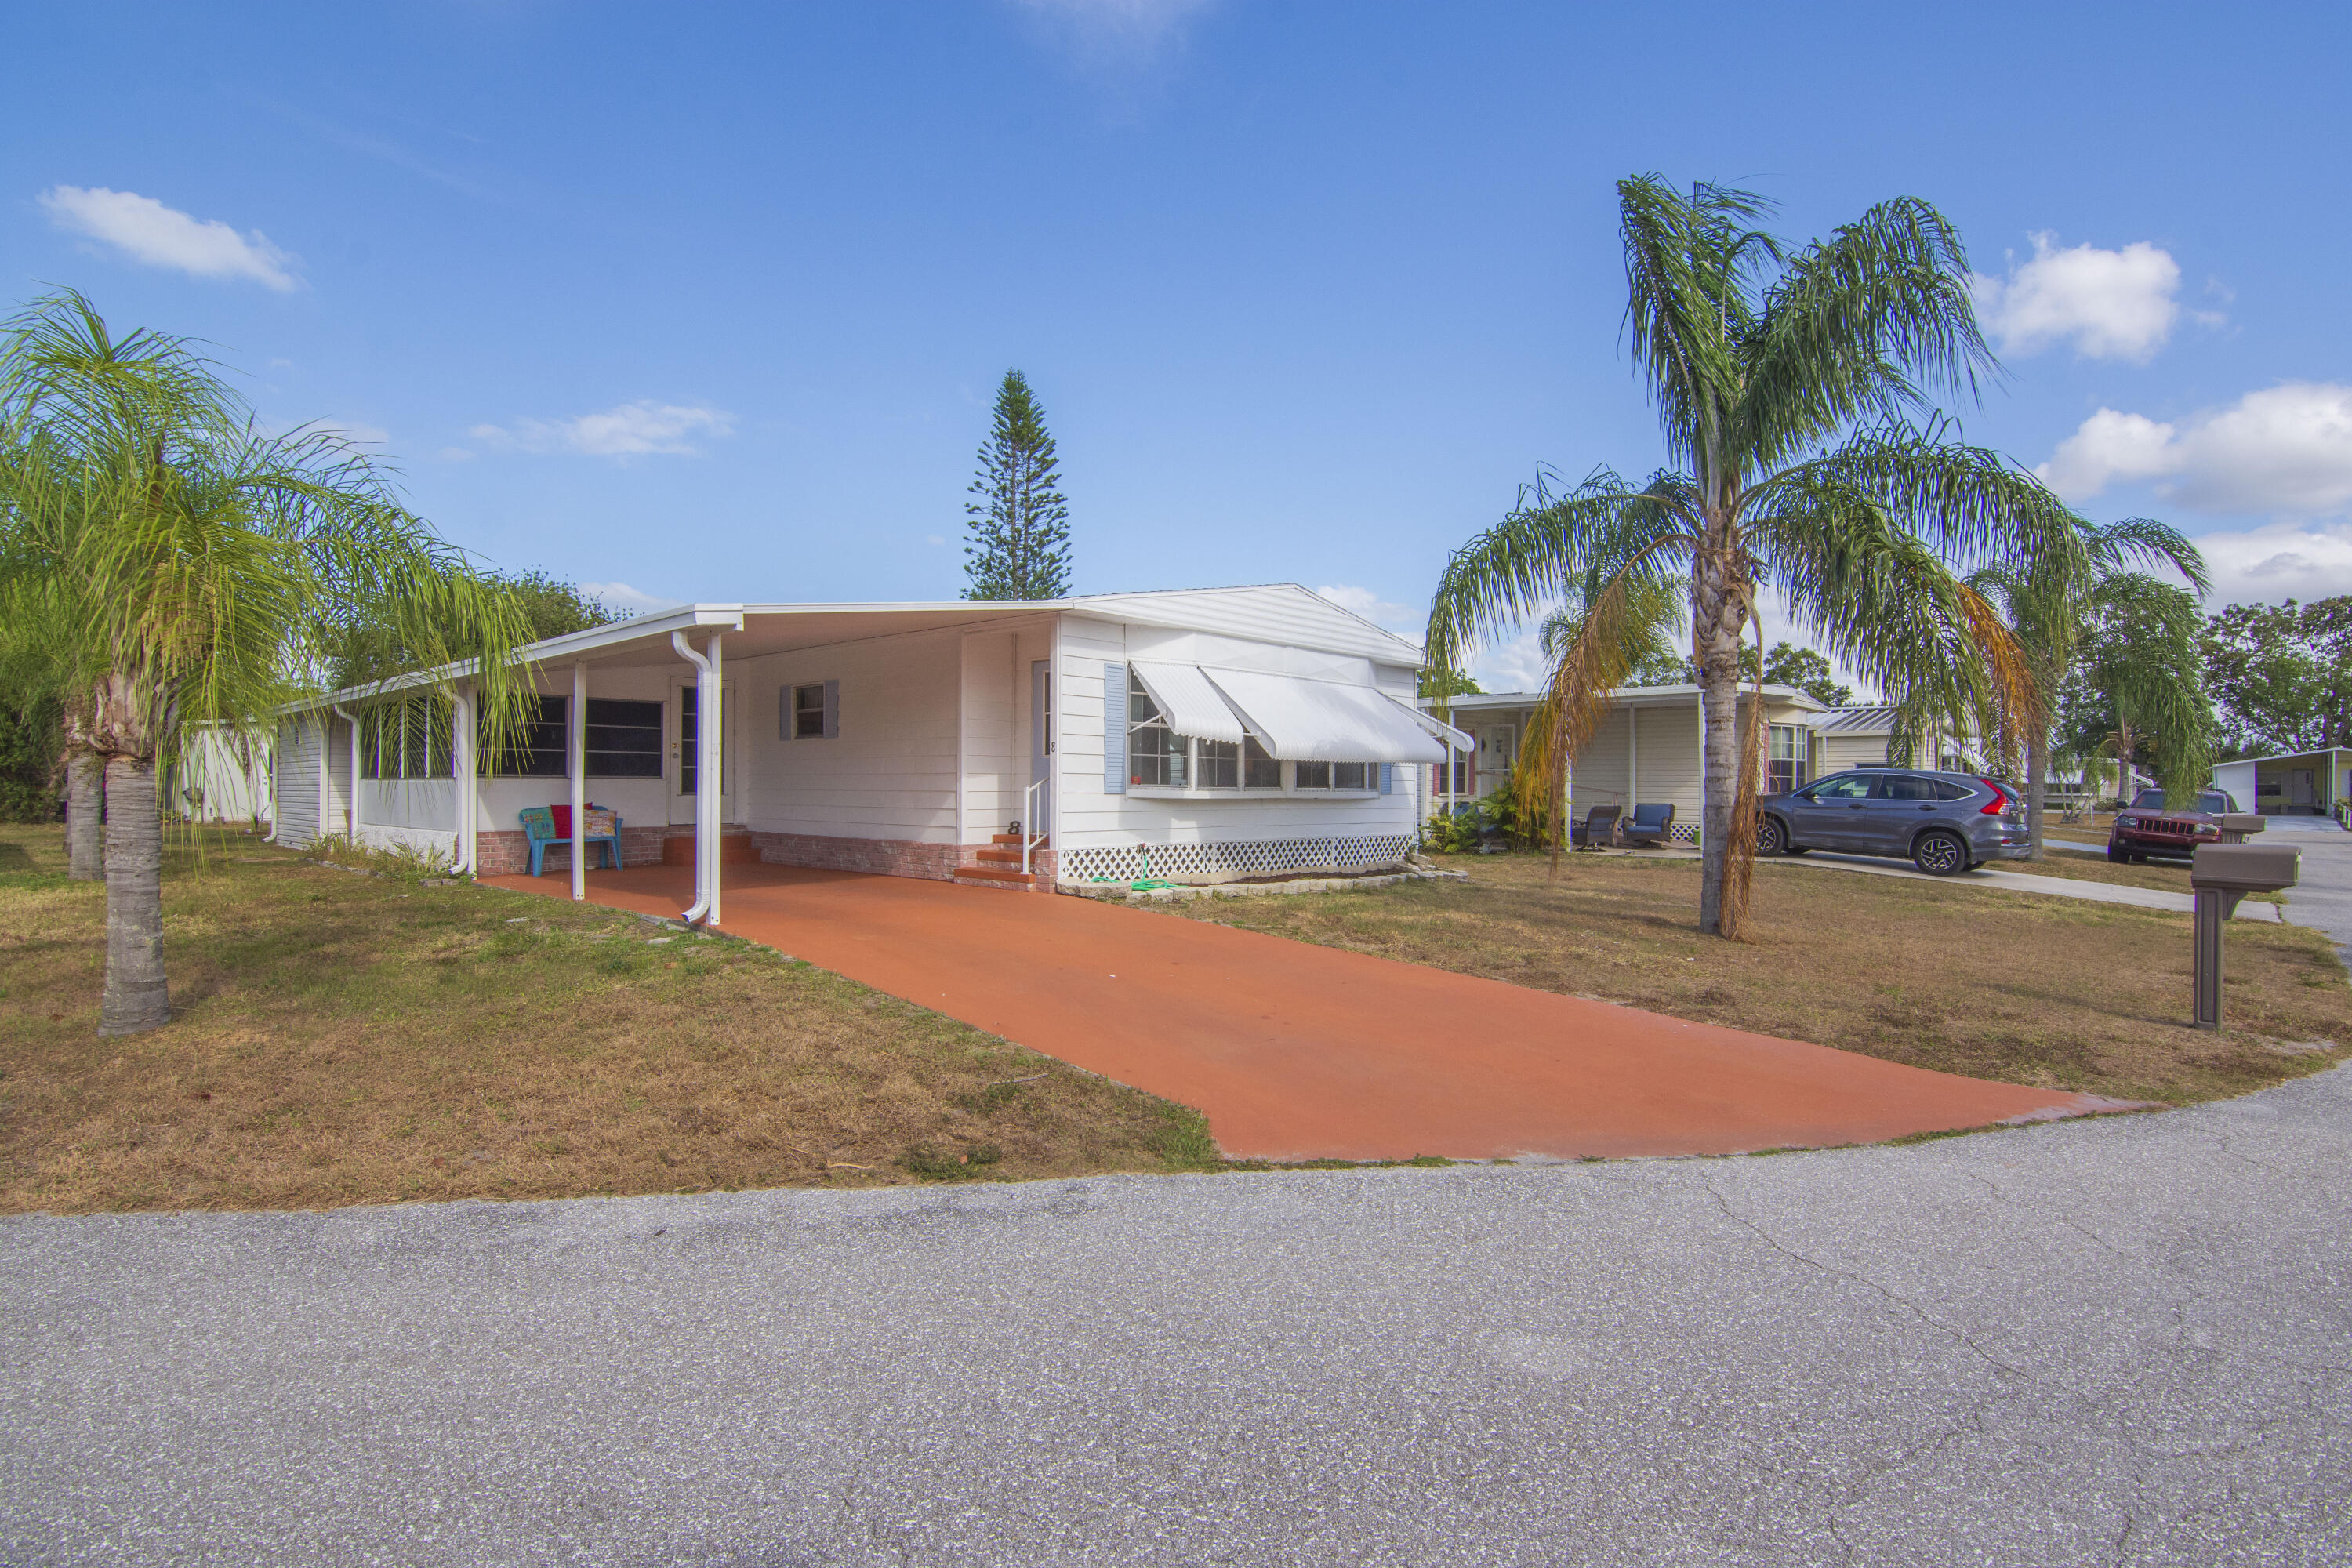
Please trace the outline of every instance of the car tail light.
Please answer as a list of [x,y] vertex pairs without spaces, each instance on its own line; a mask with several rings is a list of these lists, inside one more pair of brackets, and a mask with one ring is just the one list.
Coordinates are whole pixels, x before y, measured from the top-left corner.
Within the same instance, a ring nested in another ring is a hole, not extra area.
[[2005,814],[2010,806],[2010,799],[2000,784],[1989,779],[1979,779],[1981,783],[1990,791],[1992,798],[1980,810],[1980,815],[1998,816]]

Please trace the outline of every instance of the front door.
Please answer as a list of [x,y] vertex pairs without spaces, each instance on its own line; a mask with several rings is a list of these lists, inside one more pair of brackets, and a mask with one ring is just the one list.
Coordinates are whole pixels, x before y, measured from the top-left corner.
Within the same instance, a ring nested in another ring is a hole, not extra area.
[[1516,754],[1517,729],[1512,725],[1489,725],[1480,729],[1476,767],[1476,793],[1483,797],[1508,784]]
[[[669,777],[671,787],[669,821],[673,824],[686,825],[695,823],[699,784],[698,770],[696,686],[690,681],[673,684]],[[720,703],[722,721],[721,742],[720,821],[735,821],[736,794],[734,759],[737,749],[734,732],[735,681],[723,680]]]
[[1034,820],[1024,819],[1024,832],[1034,837],[1050,834],[1052,797],[1051,763],[1054,744],[1050,660],[1036,660],[1032,663],[1030,737],[1031,741],[1031,784],[1037,786],[1025,803]]

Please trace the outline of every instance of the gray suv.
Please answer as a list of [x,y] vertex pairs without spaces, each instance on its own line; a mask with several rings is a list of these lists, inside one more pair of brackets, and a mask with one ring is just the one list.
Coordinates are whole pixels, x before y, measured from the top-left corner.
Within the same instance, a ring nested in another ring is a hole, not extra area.
[[1758,847],[1760,855],[1798,854],[1815,849],[1908,858],[1924,873],[1949,877],[1990,860],[2023,858],[2030,850],[2023,792],[1999,781],[1963,773],[1874,767],[1832,774],[1797,790],[1761,797]]

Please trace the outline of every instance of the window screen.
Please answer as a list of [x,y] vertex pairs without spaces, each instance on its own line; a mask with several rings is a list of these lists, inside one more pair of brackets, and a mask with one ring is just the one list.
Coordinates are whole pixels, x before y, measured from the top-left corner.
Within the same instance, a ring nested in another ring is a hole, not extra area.
[[1889,775],[1881,778],[1878,798],[1888,800],[1927,802],[1939,798],[1936,781],[1903,775]]
[[1197,743],[1197,787],[1230,789],[1238,787],[1241,749],[1238,743],[1200,740]]
[[1336,789],[1354,790],[1376,787],[1377,775],[1371,772],[1378,765],[1363,763],[1339,763],[1332,764],[1332,786]]
[[1332,787],[1333,764],[1327,763],[1311,763],[1302,762],[1296,764],[1296,787],[1302,789],[1327,789]]
[[508,748],[492,753],[486,731],[482,737],[482,751],[490,774],[504,776],[562,777],[566,775],[565,727],[568,698],[542,695],[535,699],[530,719],[522,725]]
[[793,738],[822,738],[824,733],[824,689],[822,683],[795,686],[793,689],[793,724],[792,734]]
[[590,699],[586,704],[585,771],[588,775],[613,778],[660,778],[663,773],[663,704],[658,701]]
[[1280,789],[1282,782],[1281,763],[1268,754],[1254,736],[1245,738],[1244,743],[1244,786],[1254,789]]

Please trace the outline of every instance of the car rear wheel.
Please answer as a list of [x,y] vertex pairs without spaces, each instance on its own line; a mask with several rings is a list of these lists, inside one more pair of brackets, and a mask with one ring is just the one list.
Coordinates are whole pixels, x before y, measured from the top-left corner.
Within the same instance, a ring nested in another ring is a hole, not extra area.
[[1759,857],[1772,857],[1789,852],[1786,828],[1777,817],[1767,815],[1760,818],[1758,829],[1757,851]]
[[1969,847],[1958,835],[1938,829],[1922,835],[1915,845],[1913,858],[1916,867],[1924,873],[1936,876],[1953,876],[1969,868],[1971,858]]

